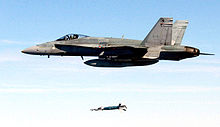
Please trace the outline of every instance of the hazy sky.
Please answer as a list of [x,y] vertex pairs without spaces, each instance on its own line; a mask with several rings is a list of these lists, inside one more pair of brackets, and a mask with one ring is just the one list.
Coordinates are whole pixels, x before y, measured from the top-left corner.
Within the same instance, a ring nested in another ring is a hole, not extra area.
[[[164,0],[140,0],[136,1],[132,0],[82,0],[78,1],[74,0],[48,0],[44,1],[34,0],[1,0],[0,3],[0,115],[0,126],[7,127],[72,127],[76,126],[83,127],[93,126],[100,127],[110,127],[121,126],[132,127],[136,126],[145,127],[184,127],[188,126],[197,127],[219,127],[220,123],[220,67],[219,24],[220,0],[178,0],[174,1]],[[189,20],[189,24],[183,40],[183,45],[187,45],[199,48],[202,52],[215,53],[215,56],[202,56],[177,62],[169,61],[161,61],[155,65],[140,67],[132,67],[115,69],[111,68],[96,68],[85,65],[80,57],[52,57],[49,59],[45,56],[34,56],[23,54],[20,51],[25,48],[48,41],[54,40],[68,33],[79,33],[93,36],[120,37],[124,34],[126,38],[142,40],[160,17],[172,17],[176,20]],[[127,112],[114,111],[92,112],[88,109],[101,106],[118,105],[119,102],[126,104],[128,108]]]

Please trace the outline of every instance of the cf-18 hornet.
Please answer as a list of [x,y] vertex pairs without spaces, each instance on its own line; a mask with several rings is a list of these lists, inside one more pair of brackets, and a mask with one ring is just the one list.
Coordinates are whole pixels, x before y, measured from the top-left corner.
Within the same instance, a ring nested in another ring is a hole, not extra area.
[[102,37],[91,37],[86,35],[78,34],[69,34],[62,37],[54,41],[44,43],[24,49],[22,52],[27,54],[38,55],[44,55],[48,56],[48,59],[51,55],[60,56],[81,56],[83,60],[83,56],[95,56],[99,59],[92,59],[84,62],[85,64],[96,67],[116,67],[139,66],[150,65],[159,62],[159,60],[167,60],[178,61],[183,59],[195,57],[201,55],[214,55],[212,54],[204,53],[200,53],[199,49],[189,46],[185,46],[181,45],[182,39],[184,35],[188,22],[187,20],[177,20],[173,25],[173,18],[160,18],[154,26],[146,37],[142,40],[135,40],[122,38]]

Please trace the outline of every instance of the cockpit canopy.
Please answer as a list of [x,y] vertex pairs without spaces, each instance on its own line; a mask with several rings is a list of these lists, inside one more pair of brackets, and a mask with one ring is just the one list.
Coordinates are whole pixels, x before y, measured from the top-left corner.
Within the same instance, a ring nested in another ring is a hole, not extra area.
[[86,37],[90,37],[89,36],[80,34],[68,34],[56,40],[57,41],[61,41],[70,40],[82,38]]

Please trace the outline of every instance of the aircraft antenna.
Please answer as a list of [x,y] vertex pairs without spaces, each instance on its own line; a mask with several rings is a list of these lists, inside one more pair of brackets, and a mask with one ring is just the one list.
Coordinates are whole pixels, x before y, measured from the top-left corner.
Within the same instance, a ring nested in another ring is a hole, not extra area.
[[124,39],[124,33],[122,36],[122,39]]

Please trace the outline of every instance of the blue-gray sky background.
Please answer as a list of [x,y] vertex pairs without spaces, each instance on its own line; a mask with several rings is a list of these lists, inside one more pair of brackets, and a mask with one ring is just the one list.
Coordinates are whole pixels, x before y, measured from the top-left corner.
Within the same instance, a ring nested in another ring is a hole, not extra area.
[[[178,0],[174,1],[164,0],[140,0],[136,1],[128,0],[82,0],[78,1],[74,0],[50,0],[44,1],[34,0],[30,1],[26,0],[0,0],[0,43],[0,126],[9,127],[46,127],[50,126],[57,127],[62,126],[67,127],[78,126],[82,127],[93,126],[100,127],[105,126],[109,127],[116,126],[164,127],[184,127],[188,126],[199,127],[205,127],[209,126],[216,127],[220,126],[220,79],[219,32],[220,26],[219,24],[220,0]],[[172,17],[176,20],[189,20],[189,24],[184,37],[182,44],[197,47],[203,52],[215,53],[215,56],[200,56],[196,58],[188,59],[179,62],[163,61],[151,66],[122,68],[118,69],[108,68],[96,68],[84,65],[80,57],[52,57],[49,59],[45,56],[32,56],[20,53],[21,50],[30,46],[49,41],[54,40],[68,33],[77,33],[86,34],[91,36],[120,37],[125,34],[125,38],[142,40],[160,17]],[[113,111],[99,112],[90,112],[89,109],[107,105],[117,105],[120,101],[128,106],[128,112]]]

